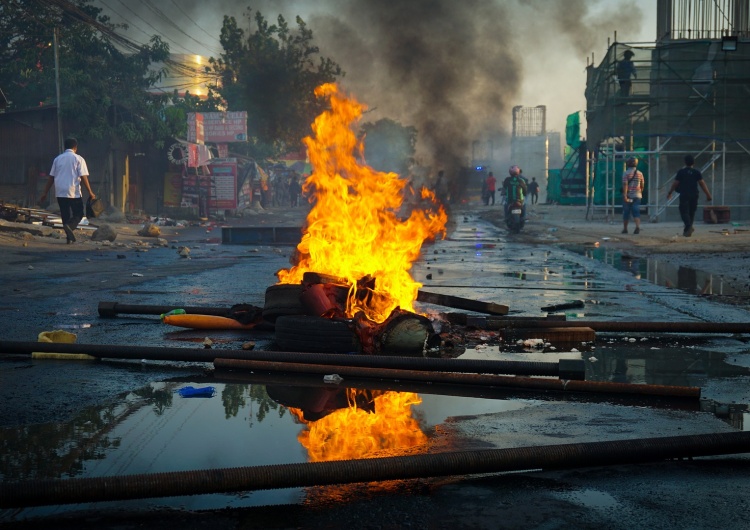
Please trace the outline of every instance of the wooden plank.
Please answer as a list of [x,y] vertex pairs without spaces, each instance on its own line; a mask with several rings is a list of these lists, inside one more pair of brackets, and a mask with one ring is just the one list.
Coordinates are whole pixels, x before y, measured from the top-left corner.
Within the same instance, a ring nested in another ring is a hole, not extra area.
[[418,290],[417,301],[436,305],[495,315],[506,315],[509,310],[508,306],[489,302],[485,302],[454,296],[428,292]]

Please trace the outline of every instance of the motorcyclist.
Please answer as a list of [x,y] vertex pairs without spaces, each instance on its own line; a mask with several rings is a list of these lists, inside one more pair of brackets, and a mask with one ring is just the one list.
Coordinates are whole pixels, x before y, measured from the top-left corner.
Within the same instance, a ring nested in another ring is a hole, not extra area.
[[521,170],[519,166],[514,165],[509,168],[509,175],[503,182],[502,188],[505,198],[504,214],[508,219],[510,206],[515,202],[520,202],[522,206],[522,219],[526,220],[526,210],[525,197],[527,193],[527,186],[526,182],[521,176]]

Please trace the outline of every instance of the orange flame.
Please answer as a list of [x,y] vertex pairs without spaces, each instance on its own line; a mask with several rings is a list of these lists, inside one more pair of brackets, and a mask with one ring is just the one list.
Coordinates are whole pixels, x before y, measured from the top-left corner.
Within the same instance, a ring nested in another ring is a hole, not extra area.
[[[368,412],[357,407],[353,398],[348,408],[335,410],[330,414],[314,422],[306,423],[307,428],[298,435],[299,442],[307,449],[310,461],[323,461],[368,458],[394,455],[425,444],[428,437],[422,432],[416,419],[412,417],[411,406],[421,404],[421,399],[417,394],[408,392],[394,392],[390,391],[374,398],[375,412]],[[302,418],[301,411],[290,409],[298,419]],[[351,388],[348,392],[357,392]]]
[[429,200],[434,207],[428,210],[415,209],[405,221],[398,217],[406,184],[397,174],[379,172],[359,161],[364,151],[364,144],[358,140],[352,128],[366,108],[354,100],[340,95],[336,84],[325,84],[315,90],[317,97],[329,97],[331,109],[318,116],[312,127],[315,135],[304,139],[313,170],[303,186],[304,191],[311,193],[314,205],[307,218],[306,228],[298,245],[299,261],[294,267],[277,272],[280,283],[300,283],[306,271],[336,276],[355,286],[360,279],[369,276],[375,279],[374,296],[369,297],[366,303],[355,298],[355,288],[351,288],[346,310],[349,318],[361,310],[370,319],[379,323],[384,321],[396,307],[412,312],[420,285],[409,273],[413,263],[419,256],[423,242],[445,232],[447,215],[430,190],[422,189],[422,197]]

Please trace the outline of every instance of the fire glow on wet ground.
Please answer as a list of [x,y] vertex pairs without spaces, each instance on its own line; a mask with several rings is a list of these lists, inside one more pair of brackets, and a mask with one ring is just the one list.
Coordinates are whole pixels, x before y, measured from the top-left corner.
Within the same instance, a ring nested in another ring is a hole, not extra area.
[[[212,384],[216,392],[212,397],[182,398],[176,391],[186,386],[205,387],[205,383],[182,383],[155,383],[136,392],[127,394],[111,406],[89,410],[64,424],[44,424],[0,430],[10,457],[6,458],[0,473],[4,480],[30,480],[42,478],[101,477],[307,462],[310,457],[299,441],[300,432],[306,429],[287,408],[270,398],[264,385]],[[420,428],[427,435],[450,415],[482,414],[524,407],[520,402],[426,395],[412,410]],[[305,496],[301,489],[154,499],[148,505],[188,509],[205,509],[299,502]],[[90,509],[135,506],[135,500],[82,505],[25,509],[13,517],[30,517]],[[0,520],[9,520],[10,512],[0,513]],[[390,447],[391,453],[398,453],[398,447]],[[369,456],[384,456],[376,452]]]

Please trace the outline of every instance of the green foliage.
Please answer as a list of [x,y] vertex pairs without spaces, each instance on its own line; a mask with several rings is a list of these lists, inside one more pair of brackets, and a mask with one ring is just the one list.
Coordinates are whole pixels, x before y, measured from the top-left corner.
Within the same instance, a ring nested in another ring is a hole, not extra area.
[[155,35],[145,47],[126,48],[113,31],[119,27],[111,24],[89,0],[75,0],[63,3],[28,0],[13,0],[0,5],[0,84],[10,102],[9,111],[54,104],[56,100],[53,40],[54,28],[58,32],[62,119],[82,138],[118,139],[130,142],[151,140],[160,143],[185,126],[174,121],[166,121],[159,115],[169,99],[166,95],[152,95],[147,92],[161,77],[163,72],[149,69],[153,63],[167,60],[169,53],[168,45]]
[[170,138],[186,136],[186,113],[195,111],[246,110],[250,118],[247,144],[236,144],[232,149],[261,160],[300,148],[302,138],[310,133],[310,125],[323,108],[325,101],[314,97],[314,88],[321,84],[334,81],[344,73],[330,58],[320,57],[318,47],[313,44],[313,33],[299,16],[293,29],[281,15],[272,25],[259,13],[247,12],[248,27],[254,24],[255,30],[243,30],[233,17],[225,17],[220,39],[225,52],[217,59],[212,59],[208,70],[219,75],[222,82],[211,88],[207,99],[186,95],[148,93],[165,74],[164,70],[154,70],[152,65],[169,60],[169,46],[156,35],[145,46],[134,46],[115,32],[122,27],[112,23],[91,0],[73,0],[65,2],[48,2],[36,0],[5,0],[0,6],[0,85],[9,101],[9,111],[56,104],[53,35],[56,27],[58,32],[61,98],[61,111],[67,131],[82,138],[120,140],[128,142],[149,141],[160,147]]
[[300,17],[296,17],[296,29],[292,31],[283,16],[278,16],[276,24],[270,24],[258,11],[253,14],[248,8],[248,22],[254,21],[255,31],[246,31],[239,27],[235,17],[225,16],[220,38],[224,51],[220,58],[210,60],[214,71],[220,76],[221,85],[214,88],[227,103],[229,110],[247,110],[249,118],[248,133],[250,140],[244,147],[248,156],[260,159],[300,148],[303,137],[309,134],[311,124],[324,108],[325,103],[314,96],[314,89],[321,84],[334,81],[344,75],[340,67],[330,59],[319,56],[319,48],[313,44],[313,33]]
[[385,118],[373,123],[362,124],[361,131],[365,138],[365,158],[368,164],[375,169],[385,172],[393,172],[404,175],[408,172],[408,168],[412,165],[417,138],[417,128],[404,126],[393,120]]

